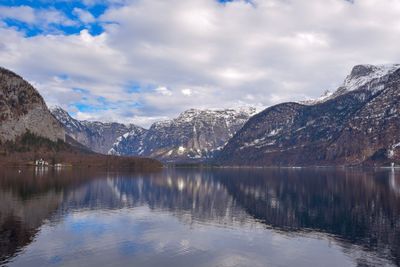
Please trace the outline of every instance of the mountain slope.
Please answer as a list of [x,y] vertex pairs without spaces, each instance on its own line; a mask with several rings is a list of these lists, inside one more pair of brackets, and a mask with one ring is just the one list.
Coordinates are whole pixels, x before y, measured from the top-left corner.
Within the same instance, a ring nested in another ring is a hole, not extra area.
[[59,122],[55,119],[49,111],[43,99],[37,91],[37,90],[21,77],[14,73],[1,67],[0,69],[0,142],[13,141],[18,137],[29,131],[30,132],[49,139],[53,141],[61,140],[65,140],[65,133]]
[[342,162],[358,163],[364,161],[383,161],[388,163],[393,162],[400,162],[400,66],[399,69],[390,75],[386,81],[384,87],[379,94],[360,109],[346,124],[344,129],[338,139],[327,148],[327,160],[340,158]]
[[226,143],[243,125],[255,111],[254,109],[242,109],[237,111],[232,109],[220,110],[203,110],[191,109],[182,113],[175,119],[154,123],[148,131],[134,131],[120,138],[114,145],[110,153],[121,155],[142,155],[151,157],[166,161],[180,162],[191,161],[201,161],[213,157]]
[[[77,143],[69,140],[70,136],[65,134],[64,128],[56,118],[50,112],[41,96],[30,84],[14,73],[1,67],[0,70],[0,166],[21,166],[32,165],[36,159],[42,158],[50,163],[50,166],[59,163],[76,166],[89,166],[108,169],[119,168],[126,168],[134,170],[154,170],[162,167],[161,163],[155,160],[142,158],[126,157],[117,157],[113,156],[96,154]],[[112,123],[110,127],[106,126],[106,130],[99,131],[96,125],[92,127],[102,134],[108,131],[111,131],[118,136],[120,132],[114,131]]]
[[60,107],[52,107],[51,110],[52,114],[57,118],[64,127],[67,134],[80,143],[98,153],[107,154],[118,137],[132,130],[138,127],[134,125],[126,125],[119,123],[104,123],[100,122],[80,121],[73,118],[64,110]]
[[146,129],[139,127],[135,127],[128,132],[118,137],[112,147],[108,152],[108,154],[115,155],[143,155],[144,143],[144,139],[148,131]]
[[217,160],[222,164],[235,165],[306,165],[359,164],[369,161],[379,161],[384,164],[396,159],[397,144],[400,140],[395,140],[399,133],[398,98],[400,93],[398,89],[399,81],[400,65],[387,65],[383,66],[359,65],[354,68],[341,87],[328,97],[313,104],[284,103],[268,108],[250,119],[244,126],[228,143]]

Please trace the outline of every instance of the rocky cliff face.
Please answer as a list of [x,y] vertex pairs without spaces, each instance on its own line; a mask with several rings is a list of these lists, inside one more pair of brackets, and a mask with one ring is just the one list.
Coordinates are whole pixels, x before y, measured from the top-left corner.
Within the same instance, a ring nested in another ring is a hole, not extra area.
[[108,154],[115,155],[139,156],[143,155],[144,145],[144,140],[148,130],[140,127],[134,127],[128,132],[123,135],[118,137],[112,147],[108,152]]
[[110,153],[121,155],[140,155],[152,157],[166,161],[177,161],[181,162],[190,161],[202,161],[209,158],[212,158],[243,125],[255,111],[253,108],[237,110],[230,109],[224,110],[203,110],[191,109],[182,113],[176,119],[154,123],[148,131],[142,130],[135,130],[130,133],[123,136],[115,143]]
[[302,104],[294,103],[284,103],[268,108],[250,119],[244,126],[228,143],[217,160],[222,164],[235,165],[312,165],[355,164],[372,163],[387,164],[400,161],[400,141],[398,137],[400,128],[400,100],[400,65],[388,65],[382,66],[360,65],[354,67],[351,73],[346,79],[342,86],[333,93],[313,103]]
[[114,144],[118,137],[125,134],[130,131],[138,127],[134,125],[126,125],[119,123],[108,123],[84,121],[80,121],[73,118],[69,115],[66,111],[59,107],[52,107],[51,110],[52,114],[59,120],[64,127],[67,134],[80,143],[96,152],[100,153],[107,154]]
[[43,99],[37,91],[37,90],[19,76],[12,72],[0,67],[0,142],[8,141],[13,141],[18,137],[29,131],[38,135],[49,139],[56,142],[58,139],[65,140],[65,133],[62,127],[49,111]]

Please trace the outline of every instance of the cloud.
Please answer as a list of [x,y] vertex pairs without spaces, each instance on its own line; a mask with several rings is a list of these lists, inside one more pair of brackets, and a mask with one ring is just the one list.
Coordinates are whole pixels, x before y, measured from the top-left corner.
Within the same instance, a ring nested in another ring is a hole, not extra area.
[[184,89],[183,90],[182,88],[181,93],[186,96],[191,96],[192,94],[192,90],[188,88]]
[[0,6],[0,19],[7,19],[16,20],[30,25],[39,26],[43,28],[49,28],[50,24],[54,24],[68,26],[73,26],[77,24],[76,22],[68,18],[61,12],[57,10],[51,9],[35,9],[31,7],[27,6],[10,6],[12,7],[4,6]]
[[80,8],[74,8],[73,11],[74,14],[78,17],[81,22],[86,23],[91,23],[95,22],[95,19],[93,15],[89,12]]
[[172,96],[172,92],[167,88],[163,86],[159,87],[158,87],[154,90],[161,95],[166,96]]
[[0,18],[4,19],[8,18],[9,19],[15,19],[28,23],[35,23],[37,19],[36,14],[35,16],[35,11],[33,8],[26,6],[21,6],[19,7],[0,7]]
[[[397,17],[400,12],[400,2],[388,0],[368,0],[351,2],[342,0],[309,0],[305,1],[257,0],[251,2],[238,0],[224,3],[212,0],[164,1],[150,0],[120,1],[94,1],[85,1],[85,5],[107,4],[103,15],[93,17],[86,8],[74,9],[79,20],[72,23],[91,24],[95,18],[104,31],[95,37],[87,28],[75,34],[59,33],[55,34],[49,33],[28,38],[16,29],[5,25],[0,26],[0,51],[1,65],[13,69],[35,84],[48,102],[71,107],[79,101],[96,106],[105,105],[97,99],[107,99],[105,109],[100,112],[82,111],[86,115],[99,120],[112,119],[123,121],[136,121],[146,126],[155,118],[173,117],[187,108],[219,108],[253,105],[266,107],[282,101],[300,100],[318,96],[326,90],[337,88],[354,65],[365,63],[375,64],[400,62],[400,54],[397,45],[400,41],[400,24]],[[52,21],[57,21],[56,17],[48,14],[45,22],[40,22],[37,14],[45,10],[22,7],[18,11],[3,7],[0,11],[0,18],[11,17],[31,23],[47,25]],[[77,99],[84,96],[72,92],[74,88],[82,88],[90,93],[85,101]],[[68,19],[58,19],[58,23],[69,24]],[[45,12],[61,12],[53,9]],[[55,79],[64,76],[69,79]],[[131,90],[132,83],[137,89]]]

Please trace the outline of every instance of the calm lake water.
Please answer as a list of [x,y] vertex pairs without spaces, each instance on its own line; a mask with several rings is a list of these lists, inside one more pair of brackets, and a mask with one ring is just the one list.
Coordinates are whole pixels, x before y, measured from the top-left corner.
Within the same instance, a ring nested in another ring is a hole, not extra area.
[[16,169],[2,169],[0,173],[0,266],[7,266],[214,266],[400,266],[400,172],[389,170],[280,169],[258,170],[219,169],[215,170],[171,169],[156,173],[138,174],[122,172],[105,173],[92,170],[64,171],[24,169],[20,174]]

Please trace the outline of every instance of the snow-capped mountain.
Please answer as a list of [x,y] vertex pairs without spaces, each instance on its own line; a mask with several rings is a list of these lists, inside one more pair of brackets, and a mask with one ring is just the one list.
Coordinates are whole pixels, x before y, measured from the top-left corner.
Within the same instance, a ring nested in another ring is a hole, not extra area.
[[152,125],[149,130],[143,128],[132,124],[127,126],[119,123],[109,123],[82,121],[77,120],[71,117],[66,111],[59,107],[53,107],[51,110],[52,114],[59,120],[64,127],[67,134],[80,143],[96,152],[116,155],[137,156],[144,156],[151,157],[167,161],[200,161],[214,157],[215,153],[222,149],[227,142],[244,124],[255,112],[255,108],[242,108],[238,110],[231,109],[217,110],[205,110],[191,109],[184,112],[175,119],[157,122]]
[[384,88],[384,84],[389,79],[389,75],[396,71],[396,70],[400,68],[400,64],[372,65],[367,64],[365,65],[358,65],[354,66],[350,74],[346,78],[343,83],[338,89],[334,91],[326,90],[322,96],[316,99],[303,101],[299,103],[303,104],[312,105],[324,102],[334,98],[352,91],[361,89],[371,91],[374,95]]
[[112,122],[112,123],[95,122],[87,121],[80,121],[73,118],[64,110],[60,107],[53,107],[50,109],[52,113],[63,126],[67,134],[80,143],[94,151],[105,154],[111,149],[117,138],[132,130],[140,127],[133,125],[126,125],[119,123]]
[[79,132],[83,132],[87,129],[86,128],[81,122],[71,117],[65,110],[58,106],[52,106],[54,107],[50,107],[50,110],[53,115],[64,127],[67,133],[68,134],[75,139],[78,139],[76,133]]
[[148,131],[146,129],[139,127],[135,127],[130,131],[118,137],[112,147],[108,152],[108,154],[116,155],[120,155],[139,156],[143,155],[144,145],[144,139]]
[[152,157],[166,161],[200,161],[208,158],[212,158],[215,153],[223,148],[227,142],[244,124],[255,112],[255,108],[244,108],[237,110],[232,109],[216,110],[207,110],[191,109],[182,113],[175,119],[164,121],[154,123],[148,131],[134,131],[123,136],[121,136],[110,151],[111,154],[124,155],[139,155]]
[[220,154],[218,159],[221,164],[248,165],[307,165],[358,164],[372,162],[380,162],[386,164],[393,162],[400,162],[400,141],[399,137],[400,129],[400,64],[375,66],[371,65],[359,65],[354,67],[341,86],[333,93],[318,101],[306,105],[298,103],[284,103],[267,108],[262,112],[252,117],[249,121],[228,143]]
[[346,78],[342,86],[338,91],[342,91],[341,88],[344,88],[345,93],[346,92],[360,89],[364,86],[368,87],[365,89],[372,90],[383,89],[383,83],[387,82],[389,78],[388,74],[389,75],[393,73],[400,68],[400,64],[389,64],[385,65],[358,65],[353,68],[350,75],[346,77]]

